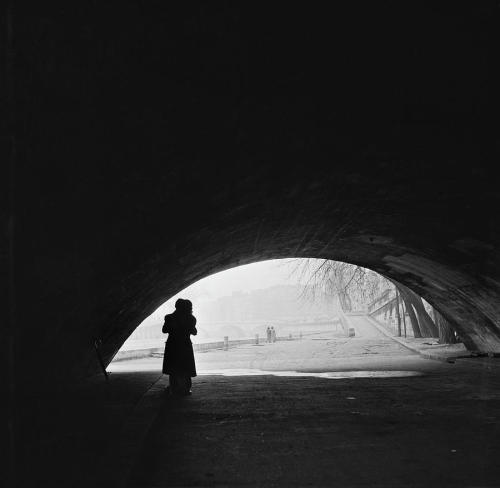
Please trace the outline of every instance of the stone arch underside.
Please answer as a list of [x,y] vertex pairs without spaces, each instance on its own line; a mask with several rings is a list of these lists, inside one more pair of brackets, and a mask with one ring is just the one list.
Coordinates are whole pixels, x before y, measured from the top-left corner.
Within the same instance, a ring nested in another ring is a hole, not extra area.
[[14,265],[15,313],[11,314],[17,374],[39,381],[99,372],[93,341],[101,338],[103,358],[108,362],[132,330],[163,301],[193,282],[216,271],[259,260],[286,257],[329,258],[363,265],[397,280],[418,292],[456,325],[471,349],[500,352],[500,226],[495,212],[500,206],[496,169],[498,158],[491,141],[497,134],[490,94],[498,91],[489,74],[495,55],[496,7],[482,5],[448,8],[392,2],[338,6],[326,16],[313,9],[266,7],[265,15],[255,6],[202,7],[195,9],[157,4],[145,8],[109,2],[98,11],[83,2],[73,9],[32,10],[29,17],[14,16],[15,61],[8,75],[16,81],[14,128]]
[[[204,212],[200,206],[187,207],[179,214],[169,212],[169,207],[157,209],[167,223],[158,224],[153,232],[138,228],[132,234],[119,235],[100,241],[101,256],[94,257],[104,269],[101,276],[92,274],[85,293],[80,290],[75,302],[57,304],[60,325],[46,332],[54,334],[48,342],[50,348],[41,360],[50,366],[49,356],[56,355],[58,365],[77,375],[95,373],[99,367],[93,346],[94,338],[102,339],[102,353],[107,364],[138,324],[164,301],[194,282],[213,273],[236,266],[267,259],[298,257],[328,258],[362,265],[407,285],[425,298],[455,324],[470,349],[483,352],[500,352],[499,290],[494,279],[476,272],[487,269],[483,261],[492,247],[466,234],[457,234],[448,242],[440,242],[438,232],[444,221],[439,215],[436,222],[423,212],[409,222],[406,215],[395,216],[393,211],[381,217],[379,206],[373,202],[360,210],[355,200],[330,199],[332,187],[316,185],[314,191],[294,192],[290,198],[273,196],[255,206],[247,205],[234,209],[232,200],[222,203],[219,218],[201,219],[196,215]],[[150,250],[154,241],[156,250],[148,255],[140,253],[145,244]],[[248,189],[240,192],[248,198]],[[435,232],[429,232],[426,226],[431,226]],[[76,266],[85,266],[87,259]],[[316,201],[321,193],[321,205]],[[80,297],[87,301],[81,304]]]

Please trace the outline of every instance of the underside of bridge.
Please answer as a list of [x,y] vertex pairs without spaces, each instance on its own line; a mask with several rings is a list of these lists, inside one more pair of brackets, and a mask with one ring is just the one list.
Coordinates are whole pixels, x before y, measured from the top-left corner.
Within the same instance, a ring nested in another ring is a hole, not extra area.
[[12,192],[8,238],[11,283],[10,336],[13,340],[16,374],[52,382],[64,376],[79,377],[100,372],[93,341],[100,339],[103,358],[107,364],[134,328],[168,298],[200,278],[237,265],[273,258],[320,257],[361,264],[414,289],[453,322],[471,350],[500,353],[500,241],[498,181],[493,174],[496,164],[493,96],[498,90],[488,72],[496,53],[497,8],[493,2],[425,6],[422,2],[345,2],[326,12],[307,6],[284,8],[226,3],[179,6],[162,2],[107,2],[101,6],[81,2],[51,10],[41,3],[27,15],[7,9],[6,102],[14,108],[8,141]]

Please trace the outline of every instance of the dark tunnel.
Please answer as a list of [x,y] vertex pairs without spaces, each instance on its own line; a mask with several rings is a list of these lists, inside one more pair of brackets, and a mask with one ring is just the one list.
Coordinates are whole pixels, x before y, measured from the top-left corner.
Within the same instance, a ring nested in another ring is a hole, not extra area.
[[12,331],[16,344],[28,339],[39,344],[32,360],[48,379],[63,373],[57,364],[66,363],[65,374],[85,375],[96,369],[93,341],[101,338],[107,361],[135,326],[160,303],[201,276],[239,264],[277,257],[323,257],[361,264],[410,286],[455,322],[472,350],[499,352],[498,220],[491,210],[498,207],[496,160],[489,150],[492,131],[488,70],[493,20],[487,8],[455,9],[451,17],[446,8],[406,7],[388,1],[384,6],[366,5],[363,17],[346,5],[321,18],[311,11],[269,9],[264,16],[256,7],[201,7],[196,13],[180,7],[104,7],[97,17],[90,5],[50,12],[34,9],[29,16],[12,17],[17,60],[10,67],[17,84],[15,97],[19,110],[12,126],[19,131],[15,140],[14,207],[16,218],[14,244],[16,300],[29,301],[29,307],[17,305]]
[[455,325],[470,352],[500,354],[500,243],[496,101],[498,88],[490,70],[498,55],[498,6],[493,3],[362,2],[336,4],[323,12],[317,7],[221,3],[171,4],[110,1],[102,4],[79,2],[52,8],[42,3],[29,8],[4,5],[2,64],[6,135],[3,146],[9,172],[4,210],[3,267],[8,277],[4,367],[17,391],[101,374],[94,346],[98,340],[106,365],[138,324],[170,297],[196,281],[215,272],[266,259],[297,257],[325,258],[359,264],[406,285],[424,298]]

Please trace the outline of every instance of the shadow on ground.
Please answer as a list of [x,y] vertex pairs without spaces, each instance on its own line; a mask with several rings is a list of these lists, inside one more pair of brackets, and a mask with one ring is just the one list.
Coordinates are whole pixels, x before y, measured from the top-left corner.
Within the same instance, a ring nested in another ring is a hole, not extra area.
[[235,377],[205,377],[197,381],[194,396],[185,399],[163,398],[160,413],[151,428],[132,472],[130,484],[137,487],[158,486],[167,482],[174,486],[444,486],[497,486],[500,473],[498,436],[500,398],[498,394],[498,378],[481,373],[477,384],[468,383],[466,374],[458,375],[451,365],[446,371],[424,377],[341,380],[332,381],[315,378],[289,378],[269,376]]
[[500,367],[485,367],[482,361],[465,364],[440,364],[437,369],[422,376],[395,378],[328,379],[307,377],[255,376],[201,376],[195,379],[192,397],[177,399],[165,395],[166,380],[157,371],[112,374],[108,384],[100,377],[50,394],[50,400],[39,392],[23,399],[25,407],[19,409],[19,420],[23,428],[18,459],[19,486],[107,486],[373,486],[497,486],[500,473],[499,456]]

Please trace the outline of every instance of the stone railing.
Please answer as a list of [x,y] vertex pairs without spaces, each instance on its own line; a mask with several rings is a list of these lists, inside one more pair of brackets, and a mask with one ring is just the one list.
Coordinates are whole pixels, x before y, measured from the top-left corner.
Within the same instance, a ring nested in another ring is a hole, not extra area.
[[[230,340],[226,336],[223,341],[219,341],[203,343],[193,343],[193,349],[196,352],[203,352],[211,350],[225,350],[247,344],[260,344],[267,343],[267,338],[258,336],[252,339]],[[164,351],[164,346],[159,347],[151,347],[139,349],[119,351],[112,360],[114,361],[118,361],[143,358],[148,357],[155,357],[162,356]],[[299,340],[303,337],[320,333],[322,332],[307,332],[309,333],[290,334],[287,336],[282,336],[276,337],[276,341],[280,341]]]

